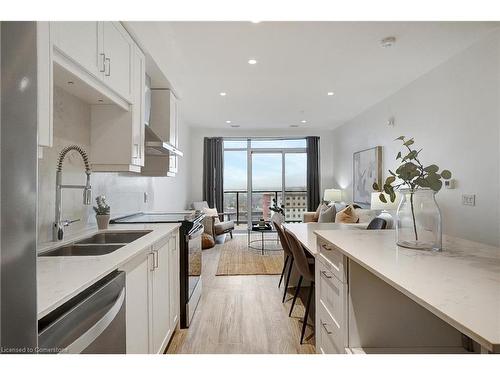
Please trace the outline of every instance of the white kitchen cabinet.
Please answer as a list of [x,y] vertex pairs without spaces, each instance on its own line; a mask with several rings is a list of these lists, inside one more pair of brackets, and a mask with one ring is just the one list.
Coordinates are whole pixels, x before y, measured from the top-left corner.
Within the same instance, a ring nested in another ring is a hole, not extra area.
[[146,354],[150,352],[149,334],[151,321],[150,316],[151,311],[150,306],[152,299],[150,294],[152,278],[150,270],[152,266],[152,255],[150,251],[145,251],[136,257],[123,268],[126,273],[126,336],[127,340],[126,351],[130,354]]
[[167,235],[151,246],[145,248],[135,257],[121,268],[126,274],[126,315],[127,353],[148,353],[155,354],[164,352],[178,324],[179,318],[180,295],[179,286],[179,260],[178,229]]
[[37,100],[38,140],[38,145],[45,147],[52,147],[53,141],[53,76],[52,53],[51,26],[49,22],[40,22],[37,22],[37,86],[38,96]]
[[132,164],[140,166],[144,166],[145,149],[144,145],[145,139],[145,79],[146,75],[145,68],[145,57],[141,50],[136,45],[133,52],[132,77],[132,92],[133,96],[132,115]]
[[104,56],[104,70],[103,74],[104,82],[111,88],[124,98],[130,100],[132,96],[132,60],[134,45],[135,44],[127,32],[119,22],[103,22],[102,29],[102,36],[103,44],[102,53]]
[[177,234],[170,237],[169,242],[169,264],[170,270],[169,274],[170,278],[170,329],[173,333],[177,326],[179,321],[180,307],[180,275],[179,240]]
[[171,330],[170,325],[170,293],[171,286],[170,281],[169,256],[169,237],[165,242],[154,246],[153,250],[154,262],[154,268],[152,282],[152,335],[153,353],[162,353],[166,346],[170,337]]
[[69,21],[71,22],[50,22],[53,29],[53,42],[55,47],[66,56],[96,77],[102,77],[104,70],[104,57],[102,51],[102,30],[103,22],[92,21],[78,22]]
[[[127,102],[132,104],[132,59],[135,43],[120,23],[116,22],[104,21],[106,22],[52,22],[54,46],[58,54],[62,54],[65,58],[57,56],[56,61],[66,69],[70,70],[79,79],[86,82],[96,90],[101,91],[107,96],[113,98],[105,91],[109,89]],[[86,79],[84,72],[91,75]],[[76,93],[85,91],[79,89]],[[99,87],[99,83],[105,87]],[[71,60],[69,64],[67,59]]]
[[133,77],[132,82],[134,101],[129,112],[113,104],[91,106],[91,162],[93,171],[118,172],[140,172],[144,162],[144,144],[145,130],[144,126],[145,110],[144,96],[145,82],[145,56],[136,45],[133,50],[132,72]]

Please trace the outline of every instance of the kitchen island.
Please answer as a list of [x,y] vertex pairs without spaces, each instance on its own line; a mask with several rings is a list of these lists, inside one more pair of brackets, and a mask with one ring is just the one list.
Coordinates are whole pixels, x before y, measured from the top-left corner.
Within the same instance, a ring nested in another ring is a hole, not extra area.
[[[500,250],[496,247],[444,235],[442,252],[431,252],[401,248],[395,245],[395,232],[391,230],[321,230],[313,231],[317,237],[316,252],[312,252],[316,259],[316,321],[317,351],[328,353],[451,353],[474,352],[490,353],[500,351]],[[306,249],[312,245],[304,235],[307,231],[287,225],[299,238]]]

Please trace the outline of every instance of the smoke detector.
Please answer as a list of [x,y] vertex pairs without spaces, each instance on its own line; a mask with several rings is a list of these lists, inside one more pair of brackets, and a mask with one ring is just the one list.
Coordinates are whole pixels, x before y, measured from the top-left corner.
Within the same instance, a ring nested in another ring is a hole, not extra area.
[[391,47],[396,43],[396,39],[394,36],[390,36],[390,37],[383,38],[380,42],[381,47],[383,48],[387,48]]

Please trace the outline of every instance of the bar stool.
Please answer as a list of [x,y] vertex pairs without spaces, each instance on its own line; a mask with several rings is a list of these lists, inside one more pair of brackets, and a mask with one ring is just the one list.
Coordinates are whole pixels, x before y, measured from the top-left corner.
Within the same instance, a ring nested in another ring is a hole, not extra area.
[[290,261],[286,279],[285,280],[285,287],[282,302],[284,304],[285,300],[288,287],[290,277],[293,266],[294,258],[289,246],[288,241],[285,235],[282,225],[276,222],[273,222],[280,241],[281,245],[286,256],[283,267],[279,282],[278,288],[281,286],[288,262]]
[[295,235],[291,232],[285,229],[285,232],[288,243],[294,259],[296,268],[300,275],[297,287],[295,292],[290,311],[289,316],[291,316],[303,279],[310,282],[310,288],[307,300],[305,312],[303,320],[300,343],[301,345],[303,342],[303,338],[305,333],[312,296],[314,292],[315,280],[315,267],[314,263],[310,263],[303,247]]

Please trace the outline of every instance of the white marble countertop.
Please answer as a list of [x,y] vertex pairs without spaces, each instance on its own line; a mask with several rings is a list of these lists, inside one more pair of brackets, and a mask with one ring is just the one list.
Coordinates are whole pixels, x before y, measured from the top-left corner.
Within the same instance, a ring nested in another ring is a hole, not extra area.
[[311,255],[316,256],[318,252],[317,249],[317,237],[315,231],[320,230],[353,230],[366,229],[368,223],[354,224],[325,223],[308,222],[310,223],[285,223],[284,227],[296,235],[298,239],[304,247]]
[[[161,223],[163,224],[116,224],[110,225],[108,231],[124,231],[151,230],[151,232],[115,251],[107,255],[95,256],[71,256],[67,257],[51,256],[47,257],[39,256],[37,260],[37,302],[38,320],[46,315],[106,275],[124,265],[143,250],[174,230],[178,228],[180,224]],[[98,232],[96,228],[81,232],[77,235],[62,242],[44,244],[37,249],[39,253],[88,237]]]
[[377,231],[358,231],[318,230],[316,234],[329,242],[342,253],[454,327],[490,350],[500,350],[500,248],[457,238],[443,236],[443,252],[435,252],[412,250],[398,247],[395,243],[395,232],[386,230]]

